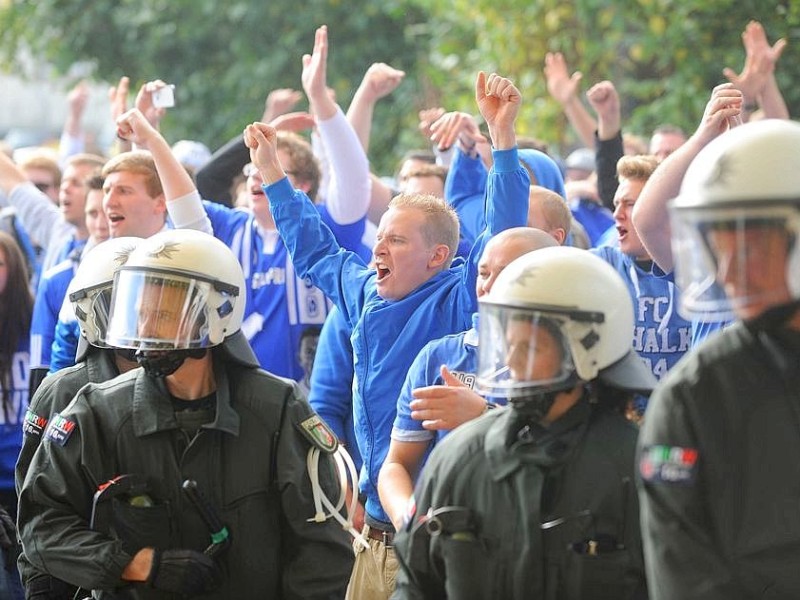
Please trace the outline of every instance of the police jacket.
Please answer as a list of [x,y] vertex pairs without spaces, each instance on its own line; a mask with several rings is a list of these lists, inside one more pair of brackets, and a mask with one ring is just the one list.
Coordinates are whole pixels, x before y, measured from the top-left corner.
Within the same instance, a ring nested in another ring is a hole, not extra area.
[[[63,411],[82,387],[89,382],[102,382],[113,378],[119,374],[112,350],[102,350],[90,347],[84,360],[74,366],[63,369],[44,379],[31,400],[23,424],[23,444],[15,467],[15,481],[17,493],[19,493],[34,455],[39,446],[51,414]],[[23,583],[28,586],[30,581],[38,577],[48,576],[33,567],[23,553],[17,561]],[[52,582],[41,580],[38,585],[51,586],[65,585],[58,582]],[[66,596],[70,598],[74,595],[74,591]]]
[[778,334],[754,333],[738,322],[698,347],[671,371],[653,394],[641,434],[639,456],[640,491],[643,533],[648,558],[647,567],[653,598],[691,598],[695,600],[728,600],[746,598],[800,598],[800,371],[800,332],[785,330]]
[[[334,598],[343,596],[354,557],[346,535],[337,522],[309,522],[315,512],[305,459],[314,439],[313,412],[294,386],[259,369],[226,362],[217,354],[213,365],[217,385],[215,420],[202,426],[193,438],[179,428],[164,382],[137,369],[108,382],[87,385],[61,414],[52,416],[22,489],[19,523],[25,554],[33,565],[82,588],[100,590],[99,597],[167,598],[171,596],[137,583],[125,585],[120,574],[141,547],[182,548],[202,551],[212,542],[209,528],[181,488],[184,480],[194,480],[231,534],[232,544],[218,559],[224,575],[223,586],[203,598]],[[133,506],[123,500],[114,504],[113,520],[117,536],[89,528],[94,494],[102,484],[125,473],[147,476],[149,506]],[[319,461],[323,477],[332,474],[325,457]],[[325,487],[332,498],[331,480],[325,479]]]
[[633,480],[636,428],[622,417],[583,399],[548,428],[526,422],[515,407],[500,408],[453,431],[432,453],[415,491],[416,509],[404,530],[396,538],[396,549],[401,566],[394,598],[505,599],[555,599],[574,600],[644,598],[646,593],[635,489]]

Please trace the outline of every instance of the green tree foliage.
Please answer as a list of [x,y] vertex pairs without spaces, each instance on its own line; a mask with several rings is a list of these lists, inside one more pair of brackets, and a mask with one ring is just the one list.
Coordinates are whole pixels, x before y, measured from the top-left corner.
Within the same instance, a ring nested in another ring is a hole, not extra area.
[[244,124],[260,116],[266,94],[277,87],[300,88],[301,54],[311,51],[315,26],[327,22],[330,32],[329,82],[345,107],[368,65],[380,60],[408,72],[403,85],[377,105],[370,154],[374,170],[389,173],[404,150],[425,144],[416,131],[417,110],[432,106],[476,112],[473,89],[476,70],[496,71],[514,78],[523,91],[524,107],[519,123],[520,133],[539,137],[564,150],[576,141],[559,107],[547,94],[542,69],[546,51],[563,51],[571,69],[583,72],[582,90],[603,79],[613,80],[622,96],[624,129],[646,135],[658,124],[668,122],[693,131],[713,86],[723,81],[722,67],[742,68],[744,56],[740,35],[749,19],[761,20],[772,43],[781,36],[790,40],[778,66],[778,79],[793,115],[800,111],[800,68],[800,3],[788,0],[394,0],[349,2],[345,0],[227,0],[7,0],[0,13],[3,35],[0,44],[7,65],[22,44],[63,71],[76,61],[94,60],[96,79],[111,81],[126,73],[136,85],[157,77],[176,84],[179,106],[163,124],[169,139],[194,138],[215,146],[241,131]]
[[497,70],[514,78],[523,91],[524,109],[518,125],[521,133],[541,138],[563,148],[577,142],[558,106],[547,94],[543,72],[544,56],[549,51],[563,52],[571,70],[583,72],[582,91],[607,78],[615,83],[623,101],[623,128],[647,136],[657,124],[671,123],[693,132],[714,86],[725,81],[722,70],[726,65],[740,72],[745,59],[740,35],[751,18],[763,23],[771,44],[782,36],[790,42],[778,64],[777,77],[792,115],[797,115],[800,107],[800,71],[800,3],[783,0],[578,0],[446,0],[431,6],[431,38],[436,42],[430,57],[433,70],[450,75],[436,82],[448,85],[447,101],[465,107],[470,105],[475,70]]
[[[94,79],[115,82],[122,75],[130,76],[133,90],[147,80],[159,78],[176,85],[177,106],[161,124],[168,139],[195,138],[215,147],[240,132],[246,124],[261,117],[266,95],[272,89],[287,87],[300,89],[301,55],[312,51],[315,27],[327,22],[331,40],[328,73],[329,83],[345,108],[368,66],[378,60],[411,71],[420,53],[427,53],[413,36],[406,35],[422,17],[422,11],[391,1],[353,4],[344,0],[265,1],[253,0],[61,0],[12,0],[0,13],[4,35],[0,45],[6,65],[11,64],[19,48],[23,46],[64,72],[76,61],[94,61]],[[394,141],[405,124],[394,115],[412,113],[416,88],[412,80],[378,106],[371,150],[374,159],[386,155],[387,159],[379,165],[391,170],[397,148]]]

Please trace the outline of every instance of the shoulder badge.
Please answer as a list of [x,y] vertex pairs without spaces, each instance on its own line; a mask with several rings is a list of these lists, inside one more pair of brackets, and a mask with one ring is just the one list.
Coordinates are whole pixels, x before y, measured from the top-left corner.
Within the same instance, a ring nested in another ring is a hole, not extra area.
[[68,440],[74,431],[76,427],[75,421],[62,417],[59,413],[55,413],[51,418],[45,432],[45,438],[61,446],[65,446]]
[[296,424],[298,428],[305,438],[313,445],[322,451],[329,454],[335,452],[338,446],[338,441],[336,435],[318,415],[314,415],[301,422]]
[[48,419],[37,414],[29,408],[26,412],[25,418],[23,424],[23,431],[25,435],[40,438],[48,422]]
[[684,485],[693,485],[696,477],[697,464],[699,455],[697,449],[673,446],[659,445],[644,447],[639,462],[639,470],[643,481],[651,483],[658,483]]

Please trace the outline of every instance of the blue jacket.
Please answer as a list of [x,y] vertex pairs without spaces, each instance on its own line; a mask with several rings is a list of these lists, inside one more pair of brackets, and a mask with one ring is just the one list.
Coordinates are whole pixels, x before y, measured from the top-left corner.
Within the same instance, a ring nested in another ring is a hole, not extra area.
[[353,381],[353,354],[350,340],[351,328],[335,304],[331,309],[320,334],[312,373],[308,400],[312,407],[336,434],[340,441],[344,443],[357,468],[361,468],[362,461],[355,436],[353,421],[352,385]]
[[387,301],[378,296],[375,282],[376,270],[368,268],[360,257],[341,248],[305,194],[292,189],[286,178],[264,188],[270,199],[272,215],[299,274],[308,276],[339,308],[352,330],[351,340],[354,354],[354,427],[363,462],[359,488],[367,497],[366,508],[367,516],[388,526],[390,520],[381,507],[377,491],[377,477],[388,450],[397,401],[405,375],[417,354],[428,341],[468,329],[477,306],[474,287],[477,275],[477,263],[489,236],[507,228],[525,225],[527,217],[529,177],[518,161],[517,150],[495,151],[495,162],[487,186],[487,230],[479,237],[466,263],[459,260],[448,269],[437,274],[401,300]]

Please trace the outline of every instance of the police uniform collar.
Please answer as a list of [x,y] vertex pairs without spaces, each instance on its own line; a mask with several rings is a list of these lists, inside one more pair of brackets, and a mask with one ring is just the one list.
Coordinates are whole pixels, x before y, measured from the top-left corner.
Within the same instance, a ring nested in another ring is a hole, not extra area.
[[[133,415],[134,432],[139,437],[161,431],[179,428],[164,380],[148,376],[139,367],[134,388]],[[230,404],[230,393],[228,376],[224,363],[215,357],[214,362],[215,375],[217,383],[216,398],[217,403],[214,421],[202,426],[203,429],[214,429],[239,436],[240,417]]]
[[498,413],[494,423],[489,428],[486,435],[485,451],[494,481],[500,481],[513,473],[524,464],[532,463],[547,468],[565,461],[583,437],[591,416],[592,409],[585,394],[575,405],[549,427],[543,427],[536,424],[528,424],[523,416],[512,407],[494,412]]

